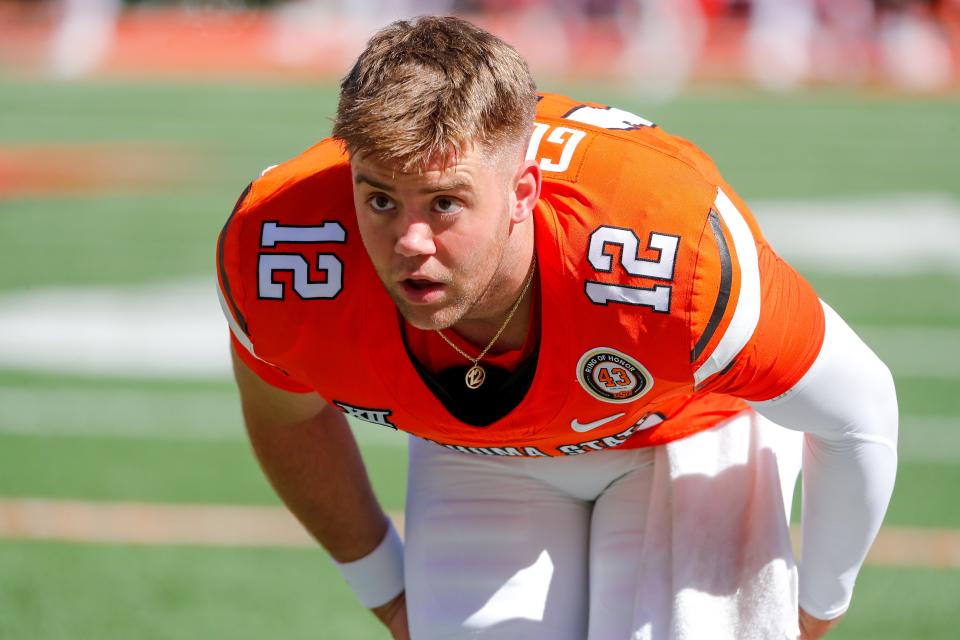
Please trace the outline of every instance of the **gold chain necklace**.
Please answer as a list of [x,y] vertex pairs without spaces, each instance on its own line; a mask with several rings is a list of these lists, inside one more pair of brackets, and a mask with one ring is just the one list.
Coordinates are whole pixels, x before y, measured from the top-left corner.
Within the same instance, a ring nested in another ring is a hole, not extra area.
[[466,372],[465,379],[466,386],[471,389],[477,389],[484,383],[486,375],[485,369],[478,364],[492,347],[508,325],[521,303],[532,283],[536,269],[536,256],[534,256],[529,274],[518,298],[509,312],[505,320],[491,340],[476,358],[472,357],[446,337],[441,330],[435,330],[447,344],[474,365]]

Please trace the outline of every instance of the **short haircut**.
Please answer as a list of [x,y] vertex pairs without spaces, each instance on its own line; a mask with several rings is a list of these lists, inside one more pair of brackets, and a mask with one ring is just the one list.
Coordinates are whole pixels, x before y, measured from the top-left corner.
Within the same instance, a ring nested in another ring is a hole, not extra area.
[[475,146],[491,151],[523,145],[530,136],[537,100],[536,85],[522,56],[503,40],[459,18],[426,16],[410,21],[397,21],[376,33],[341,84],[340,98],[332,135],[342,141],[351,155],[359,154],[390,165],[403,172],[421,170],[434,162],[447,169],[466,150]]

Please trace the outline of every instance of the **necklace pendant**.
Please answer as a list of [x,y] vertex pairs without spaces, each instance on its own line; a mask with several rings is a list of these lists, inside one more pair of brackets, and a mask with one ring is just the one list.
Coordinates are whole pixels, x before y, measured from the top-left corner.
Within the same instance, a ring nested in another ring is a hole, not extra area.
[[466,372],[465,379],[465,383],[468,388],[473,389],[479,388],[485,382],[485,371],[479,364],[475,364]]

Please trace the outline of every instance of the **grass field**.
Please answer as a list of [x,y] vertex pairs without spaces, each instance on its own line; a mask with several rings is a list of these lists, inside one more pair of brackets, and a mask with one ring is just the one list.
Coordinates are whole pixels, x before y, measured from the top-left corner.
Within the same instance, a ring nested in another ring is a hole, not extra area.
[[[264,167],[291,156],[327,132],[336,94],[331,86],[103,82],[64,85],[0,80],[0,158],[37,157],[38,150],[67,149],[77,164],[123,148],[158,149],[158,157],[177,159],[162,182],[140,174],[115,188],[83,188],[64,177],[30,191],[3,191],[6,165],[0,162],[0,329],[23,291],[84,291],[107,287],[147,291],[171,283],[210,279],[214,238],[240,189]],[[0,542],[0,638],[49,640],[63,638],[383,638],[372,617],[355,604],[319,550],[113,545],[8,540]],[[277,504],[243,441],[235,395],[226,376],[84,373],[82,366],[29,367],[0,365],[0,496],[189,503]],[[736,90],[695,93],[671,103],[650,105],[611,87],[572,86],[550,88],[632,110],[704,146],[747,201],[818,203],[863,198],[902,203],[903,243],[917,241],[909,225],[925,212],[911,208],[911,194],[935,194],[960,202],[960,98],[918,99],[827,92],[780,98]],[[960,529],[960,393],[960,271],[903,263],[869,276],[810,261],[798,265],[820,292],[886,359],[897,377],[902,419],[901,468],[887,524]],[[955,638],[960,616],[960,570],[869,567],[864,570],[852,610],[834,638]],[[390,510],[402,508],[405,455],[400,440],[365,430],[360,437],[379,495]],[[71,318],[73,302],[49,313]],[[863,234],[871,234],[871,217],[865,217]],[[174,303],[169,310],[171,321],[181,312]]]

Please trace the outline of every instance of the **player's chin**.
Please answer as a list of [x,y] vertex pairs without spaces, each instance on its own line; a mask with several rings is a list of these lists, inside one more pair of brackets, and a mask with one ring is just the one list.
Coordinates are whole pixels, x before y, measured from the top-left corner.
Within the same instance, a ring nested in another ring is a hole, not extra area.
[[419,329],[428,331],[444,329],[454,324],[462,314],[453,306],[443,304],[433,305],[411,304],[404,299],[395,297],[395,302],[401,314],[409,324]]

